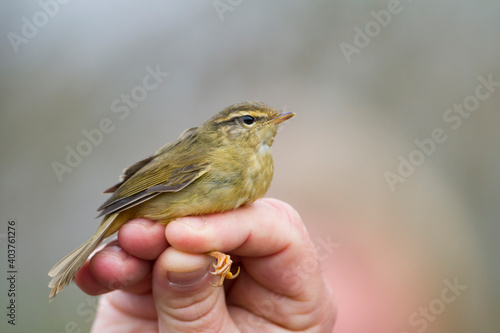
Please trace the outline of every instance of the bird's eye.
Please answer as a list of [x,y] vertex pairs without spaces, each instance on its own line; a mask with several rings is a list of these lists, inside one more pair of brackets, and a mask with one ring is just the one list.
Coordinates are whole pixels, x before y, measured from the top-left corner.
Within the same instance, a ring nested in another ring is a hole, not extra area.
[[249,125],[249,126],[254,124],[255,122],[255,118],[249,115],[246,115],[241,118],[243,122],[245,125]]

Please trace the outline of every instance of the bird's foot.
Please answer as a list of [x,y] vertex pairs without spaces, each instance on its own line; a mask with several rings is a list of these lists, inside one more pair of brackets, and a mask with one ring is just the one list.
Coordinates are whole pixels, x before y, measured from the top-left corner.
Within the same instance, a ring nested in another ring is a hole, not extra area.
[[215,284],[209,283],[213,286],[221,287],[225,279],[234,279],[239,275],[240,271],[239,266],[236,273],[232,274],[230,271],[232,263],[230,256],[221,252],[217,251],[211,251],[206,254],[217,259],[217,262],[213,264],[215,271],[209,273],[220,277],[219,283]]

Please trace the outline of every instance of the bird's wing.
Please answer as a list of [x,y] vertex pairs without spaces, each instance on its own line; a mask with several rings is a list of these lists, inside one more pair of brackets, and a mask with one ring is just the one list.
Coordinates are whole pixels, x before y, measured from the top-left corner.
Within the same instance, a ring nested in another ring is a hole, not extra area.
[[[164,146],[152,157],[141,161],[133,165],[125,170],[123,181],[110,189],[115,193],[105,202],[99,207],[98,211],[101,211],[100,216],[124,210],[150,199],[162,192],[177,192],[184,188],[209,171],[209,164],[204,162],[199,161],[204,159],[199,157],[204,154],[201,149],[197,151],[183,149],[177,144],[181,141]],[[183,137],[184,133],[180,139],[184,140],[189,138]]]
[[134,174],[139,170],[149,163],[152,160],[157,156],[153,155],[134,164],[123,170],[123,174],[120,177],[120,182],[109,188],[102,193],[112,193],[116,191],[120,186]]
[[155,158],[162,153],[172,149],[174,147],[180,142],[187,139],[192,136],[199,127],[193,127],[184,131],[179,137],[176,141],[167,144],[162,147],[151,156],[137,162],[123,170],[120,178],[120,182],[109,188],[102,193],[113,193],[126,181],[138,171],[148,164]]
[[185,166],[177,166],[161,160],[154,159],[148,164],[142,168],[122,184],[127,184],[127,186],[119,186],[113,194],[98,210],[101,211],[100,216],[120,211],[129,208],[147,200],[163,192],[176,192],[181,190],[209,171],[209,165],[193,162]]

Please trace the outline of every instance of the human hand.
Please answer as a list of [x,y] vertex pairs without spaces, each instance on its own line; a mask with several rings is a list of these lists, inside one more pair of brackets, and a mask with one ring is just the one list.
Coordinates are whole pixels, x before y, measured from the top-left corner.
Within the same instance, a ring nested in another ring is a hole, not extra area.
[[[77,285],[85,292],[91,295],[107,294],[102,296],[93,327],[93,332],[275,332],[299,331],[318,332],[332,332],[336,312],[330,290],[322,275],[313,244],[298,214],[289,205],[274,199],[262,199],[249,206],[232,211],[200,217],[184,217],[171,222],[166,226],[144,219],[131,220],[119,230],[118,241],[111,242],[82,267],[75,278]],[[230,254],[233,261],[233,273],[239,265],[241,272],[235,280],[226,280],[222,288],[212,287],[209,282],[218,280],[209,273],[213,259],[203,254],[214,249]]]

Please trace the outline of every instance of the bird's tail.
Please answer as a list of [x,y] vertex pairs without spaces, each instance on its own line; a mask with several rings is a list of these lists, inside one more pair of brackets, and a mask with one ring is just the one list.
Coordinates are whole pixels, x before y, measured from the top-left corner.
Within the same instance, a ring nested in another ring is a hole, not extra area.
[[62,259],[50,270],[48,274],[52,279],[48,285],[52,289],[49,296],[51,300],[73,279],[76,273],[83,265],[89,256],[98,246],[105,237],[109,236],[108,230],[118,215],[117,213],[111,215],[105,220],[103,221],[94,235],[87,241]]

